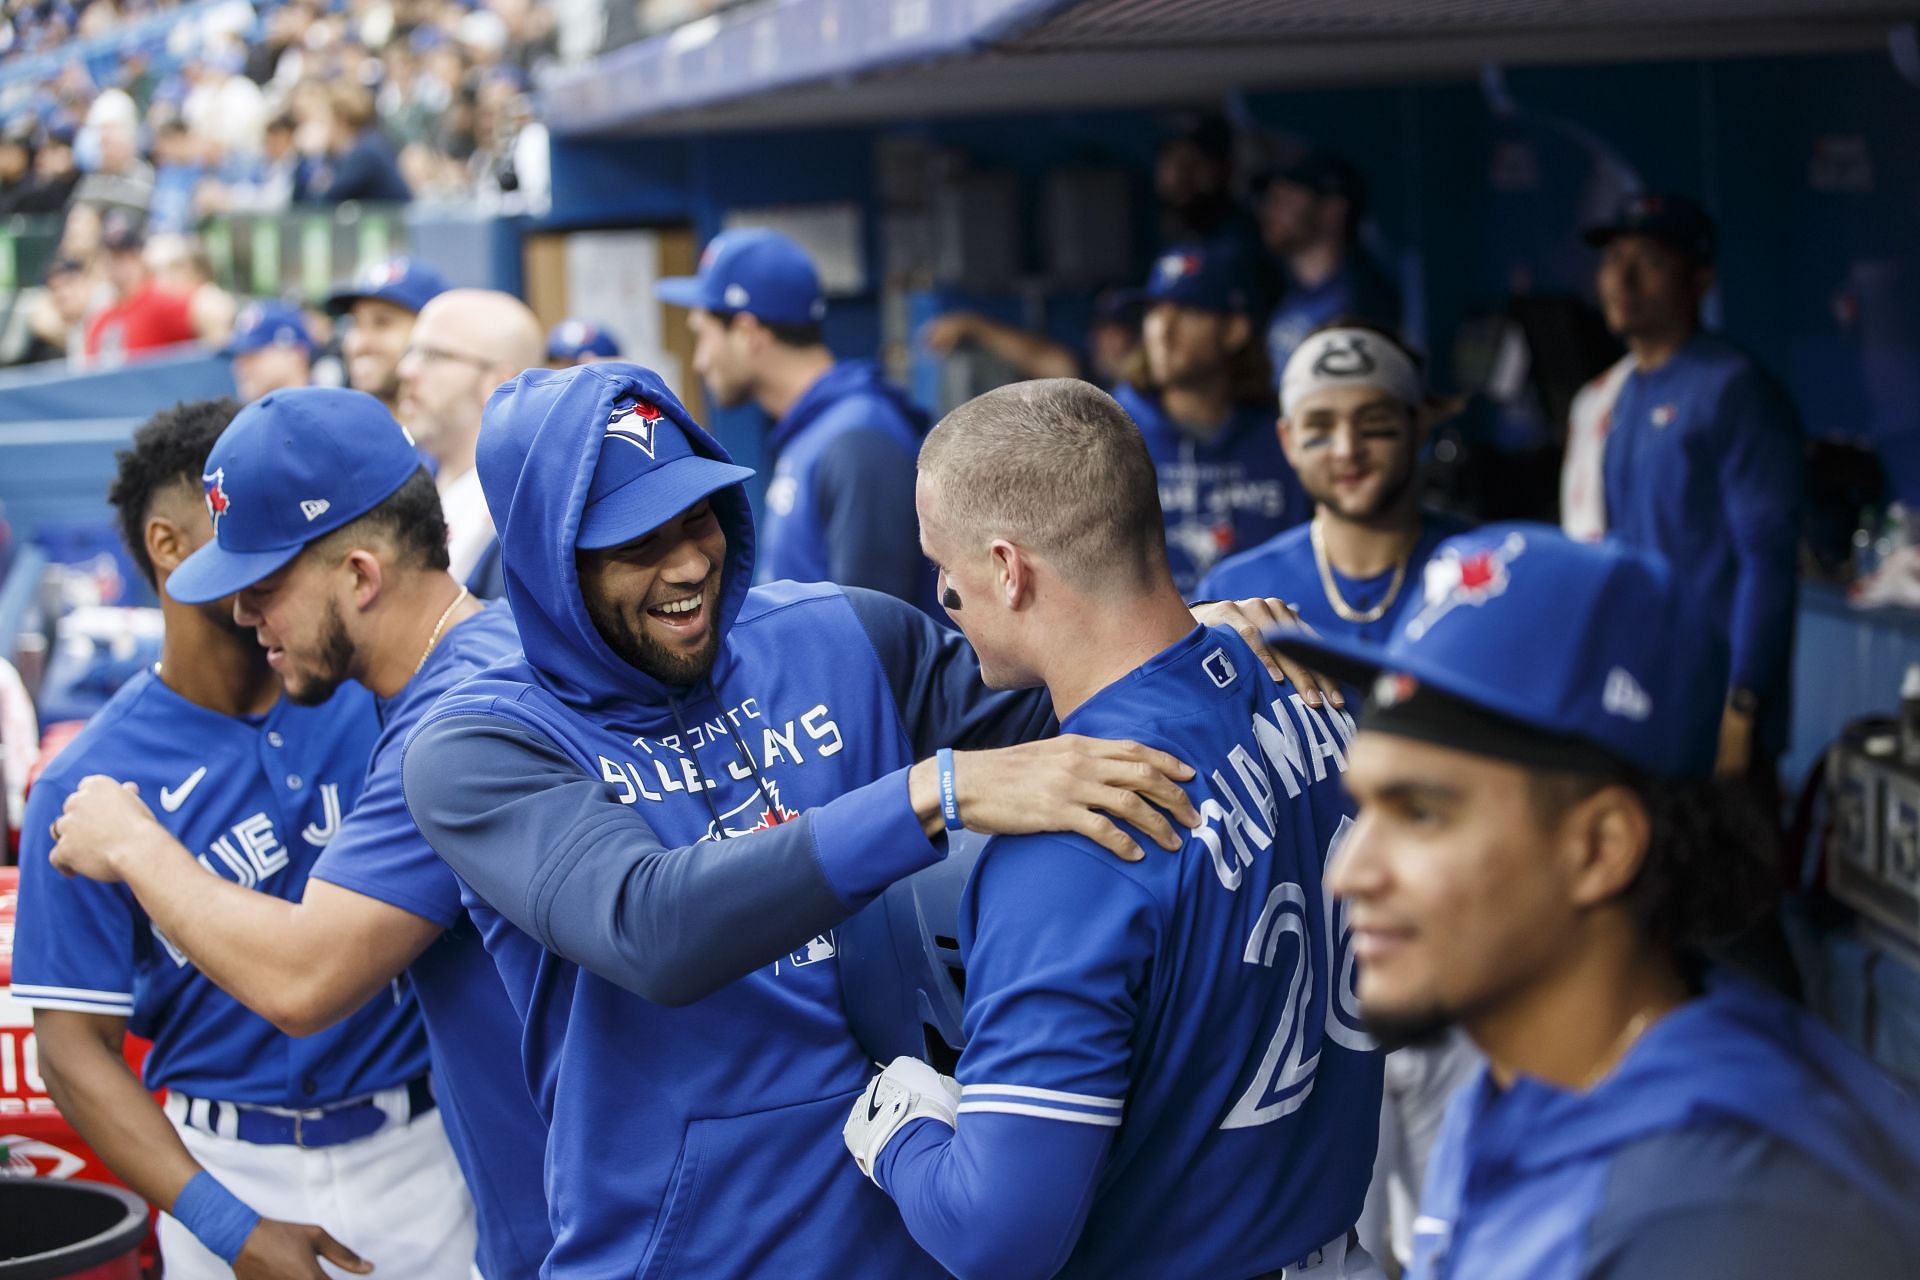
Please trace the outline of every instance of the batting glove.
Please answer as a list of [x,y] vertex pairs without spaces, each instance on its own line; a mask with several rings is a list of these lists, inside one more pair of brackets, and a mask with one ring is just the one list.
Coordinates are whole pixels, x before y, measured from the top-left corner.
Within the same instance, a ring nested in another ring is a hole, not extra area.
[[860,1171],[878,1184],[873,1170],[887,1142],[912,1120],[926,1116],[954,1129],[961,1092],[959,1083],[920,1060],[905,1056],[897,1058],[876,1077],[856,1100],[843,1129],[843,1138]]

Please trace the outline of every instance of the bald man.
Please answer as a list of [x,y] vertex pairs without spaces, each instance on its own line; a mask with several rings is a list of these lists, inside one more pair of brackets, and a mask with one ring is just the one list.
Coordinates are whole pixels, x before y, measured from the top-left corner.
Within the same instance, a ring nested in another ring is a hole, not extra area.
[[502,597],[497,538],[474,465],[476,444],[486,400],[495,388],[526,369],[545,366],[547,337],[534,313],[521,300],[501,291],[456,288],[433,297],[418,314],[409,347],[397,369],[400,386],[399,418],[438,465],[436,481],[448,528],[450,571],[477,595],[494,599]]

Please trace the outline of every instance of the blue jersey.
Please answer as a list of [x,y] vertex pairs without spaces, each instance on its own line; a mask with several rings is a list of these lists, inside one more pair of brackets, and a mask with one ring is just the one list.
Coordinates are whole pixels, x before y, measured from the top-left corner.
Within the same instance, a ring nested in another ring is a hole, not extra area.
[[1310,526],[1303,525],[1287,530],[1258,547],[1219,563],[1200,583],[1194,598],[1208,600],[1277,597],[1293,605],[1304,621],[1324,635],[1344,635],[1375,642],[1385,642],[1399,617],[1422,595],[1422,570],[1440,541],[1468,529],[1467,523],[1438,513],[1423,513],[1421,534],[1398,581],[1392,569],[1365,579],[1350,578],[1328,567],[1340,596],[1351,610],[1364,613],[1385,604],[1383,612],[1372,622],[1352,622],[1336,613],[1322,581],[1310,537]]
[[933,570],[920,552],[914,503],[915,463],[926,424],[920,412],[867,361],[840,362],[814,382],[773,427],[766,443],[773,465],[766,492],[756,560],[756,581],[827,581],[886,592],[936,614]]
[[1346,913],[1323,888],[1324,865],[1352,823],[1339,778],[1355,727],[1344,711],[1315,709],[1277,685],[1230,629],[1197,629],[1069,714],[1062,731],[1106,738],[1134,737],[1194,764],[1199,778],[1187,787],[1203,818],[1183,851],[1170,856],[1143,840],[1145,859],[1123,863],[1081,836],[1047,835],[991,840],[962,898],[960,937],[967,973],[958,1132],[925,1122],[882,1154],[880,1178],[920,1241],[959,1276],[1249,1277],[1290,1266],[1351,1228],[1371,1180],[1381,1093],[1381,1056],[1359,1026]]
[[1728,979],[1651,1026],[1612,1074],[1583,1094],[1522,1077],[1503,1091],[1485,1071],[1456,1095],[1432,1154],[1415,1235],[1414,1280],[1636,1280],[1648,1276],[1817,1275],[1882,1280],[1908,1276],[1920,1241],[1920,1107],[1873,1064],[1773,994]]
[[1177,588],[1190,599],[1203,575],[1223,557],[1251,548],[1310,516],[1312,507],[1278,444],[1275,412],[1268,408],[1240,405],[1217,438],[1203,442],[1178,426],[1162,409],[1159,400],[1124,382],[1113,391],[1116,399],[1140,428],[1156,467],[1170,565]]
[[1688,583],[1705,616],[1724,621],[1732,656],[1732,684],[1758,693],[1762,705],[1756,738],[1762,752],[1777,753],[1786,743],[1804,481],[1803,438],[1797,415],[1785,391],[1746,355],[1718,338],[1698,334],[1663,366],[1650,372],[1636,369],[1627,376],[1614,403],[1603,463],[1608,534],[1625,543],[1659,552]]
[[[921,612],[876,593],[785,583],[751,590],[753,533],[744,493],[737,485],[712,495],[729,543],[714,623],[723,639],[710,678],[692,689],[668,687],[626,663],[607,646],[584,608],[573,563],[585,483],[603,441],[609,400],[629,394],[667,405],[665,387],[629,366],[590,365],[557,382],[527,375],[496,394],[480,439],[479,468],[500,527],[507,586],[525,658],[478,674],[437,702],[407,745],[406,797],[421,830],[473,891],[468,903],[525,1024],[521,1057],[536,1104],[551,1126],[545,1165],[555,1244],[543,1274],[570,1277],[937,1276],[940,1270],[913,1242],[888,1201],[847,1161],[834,1135],[870,1071],[842,1012],[833,925],[893,880],[939,858],[908,803],[905,768],[931,750],[905,705],[944,702],[932,675],[963,646]],[[930,730],[967,744],[1034,703],[980,690]],[[689,426],[697,451],[721,457],[718,445]],[[1043,714],[1020,726],[1024,735],[1044,730]]]
[[380,705],[382,732],[373,752],[366,790],[312,870],[312,876],[410,912],[447,930],[408,967],[408,977],[424,1019],[448,1135],[475,1201],[479,1231],[478,1266],[490,1278],[535,1274],[551,1245],[541,1174],[546,1134],[516,1061],[520,1022],[477,930],[462,906],[458,879],[421,836],[406,807],[401,774],[403,744],[408,733],[443,692],[483,667],[518,653],[518,637],[505,605],[496,603],[451,628],[400,692]]
[[49,826],[82,778],[97,773],[136,783],[155,816],[212,874],[288,901],[301,899],[310,870],[359,797],[377,725],[370,694],[348,685],[322,706],[307,709],[282,700],[264,718],[229,718],[183,699],[150,670],[132,678],[55,759],[33,788],[24,819],[13,994],[30,1006],[127,1017],[131,1031],[154,1041],[145,1065],[146,1085],[218,1100],[288,1107],[323,1106],[401,1084],[427,1071],[426,1045],[414,999],[396,989],[378,994],[353,1015],[316,1036],[288,1037],[206,979],[152,924],[128,887],[62,877],[49,864]]
[[1309,287],[1291,280],[1270,316],[1266,338],[1276,388],[1295,349],[1315,330],[1338,321],[1357,320],[1391,333],[1399,333],[1403,317],[1401,300],[1393,285],[1369,257],[1356,248],[1334,274],[1318,285]]

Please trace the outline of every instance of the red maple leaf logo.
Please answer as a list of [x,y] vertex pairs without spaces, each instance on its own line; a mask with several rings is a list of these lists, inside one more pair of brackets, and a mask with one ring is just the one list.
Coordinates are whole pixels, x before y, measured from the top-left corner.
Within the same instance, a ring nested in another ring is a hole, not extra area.
[[777,809],[761,811],[757,825],[750,830],[757,831],[767,829],[797,818],[798,814],[782,805],[778,805]]
[[1491,552],[1483,551],[1460,560],[1460,585],[1463,590],[1472,591],[1482,590],[1493,582],[1500,567]]
[[206,488],[206,501],[209,512],[217,526],[219,519],[230,507],[230,500],[224,489],[224,470],[220,469],[211,474],[203,477]]

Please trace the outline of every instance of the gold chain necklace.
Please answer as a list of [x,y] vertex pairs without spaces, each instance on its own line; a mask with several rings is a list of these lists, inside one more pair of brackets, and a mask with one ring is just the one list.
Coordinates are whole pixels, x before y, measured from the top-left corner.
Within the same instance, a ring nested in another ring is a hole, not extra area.
[[1394,603],[1403,585],[1412,550],[1412,544],[1398,557],[1385,595],[1376,606],[1368,610],[1358,610],[1350,606],[1339,591],[1326,551],[1320,522],[1317,514],[1310,523],[1310,539],[1325,598],[1337,616],[1346,621],[1358,623],[1369,623],[1379,620]]
[[469,592],[467,586],[462,586],[458,594],[440,617],[412,674],[417,675],[437,645],[451,615],[468,596]]
[[1654,1014],[1649,1010],[1643,1010],[1626,1024],[1622,1031],[1596,1066],[1578,1086],[1577,1092],[1587,1092],[1619,1065],[1652,1020]]

